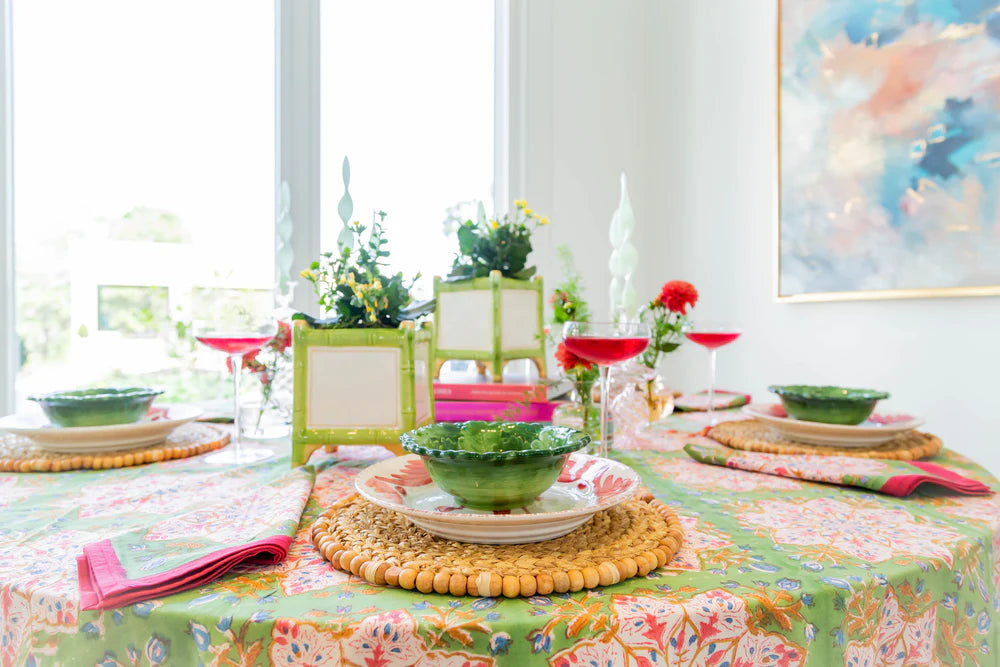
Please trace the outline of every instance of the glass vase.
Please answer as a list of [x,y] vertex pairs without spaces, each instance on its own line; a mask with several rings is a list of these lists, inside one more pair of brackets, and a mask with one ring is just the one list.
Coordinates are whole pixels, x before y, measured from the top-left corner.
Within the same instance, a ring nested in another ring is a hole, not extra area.
[[[282,392],[277,383],[282,380],[282,370],[276,373],[269,371],[260,371],[252,374],[254,381],[260,388],[257,399],[241,410],[241,422],[243,433],[246,438],[260,441],[280,439],[288,436],[290,432],[290,418],[291,410],[289,406],[286,415],[282,406]],[[270,385],[269,391],[263,390]]]
[[637,362],[630,361],[615,368],[612,377],[613,384],[612,395],[612,411],[619,423],[633,432],[637,432],[673,413],[673,392],[665,389],[661,378],[657,371]]
[[[555,409],[552,419],[553,424],[569,427],[586,433],[591,436],[592,444],[588,450],[591,454],[596,452],[596,447],[600,439],[600,405],[593,400],[594,388],[593,383],[574,383],[574,388],[570,396],[570,401],[559,406]],[[608,425],[609,446],[613,441],[614,427],[613,418]],[[587,402],[583,401],[584,391],[591,392],[591,401]],[[585,413],[587,415],[586,424],[584,418]]]

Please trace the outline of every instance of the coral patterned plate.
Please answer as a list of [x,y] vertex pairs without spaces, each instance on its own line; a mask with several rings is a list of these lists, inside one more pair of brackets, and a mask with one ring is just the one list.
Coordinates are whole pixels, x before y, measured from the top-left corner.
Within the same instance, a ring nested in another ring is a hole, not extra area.
[[613,460],[577,453],[570,455],[557,482],[526,507],[493,512],[462,507],[455,498],[438,487],[431,479],[420,456],[411,454],[382,461],[364,469],[355,480],[355,486],[360,495],[375,504],[401,513],[419,527],[434,535],[455,541],[491,544],[512,544],[538,542],[563,536],[584,523],[598,511],[614,506],[633,497],[639,484],[639,475],[628,466]]
[[901,434],[912,430],[923,424],[924,420],[907,415],[874,414],[866,421],[858,425],[840,425],[800,420],[789,417],[780,404],[755,404],[744,406],[742,412],[762,422],[785,437],[800,443],[839,447],[872,447],[886,443]]
[[196,406],[178,404],[163,408],[156,405],[145,418],[135,423],[80,427],[66,427],[54,426],[41,414],[10,415],[0,419],[0,432],[8,432],[28,437],[40,448],[57,453],[86,454],[152,445],[163,441],[177,428],[200,417],[204,412]]

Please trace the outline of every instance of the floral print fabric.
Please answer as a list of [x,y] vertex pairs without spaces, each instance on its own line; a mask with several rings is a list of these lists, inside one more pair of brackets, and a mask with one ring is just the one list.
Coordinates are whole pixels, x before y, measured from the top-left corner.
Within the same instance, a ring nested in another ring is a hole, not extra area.
[[[285,561],[276,565],[243,567],[209,584],[181,593],[108,611],[80,611],[74,558],[83,545],[156,520],[155,536],[171,537],[193,525],[182,518],[206,510],[215,498],[201,459],[185,459],[182,465],[52,474],[0,475],[0,666],[63,664],[136,665],[485,665],[826,665],[997,664],[1000,611],[1000,503],[995,496],[958,496],[921,488],[905,499],[848,487],[696,463],[681,448],[701,426],[699,421],[678,416],[614,456],[639,472],[647,488],[677,512],[685,530],[685,543],[666,568],[604,589],[521,599],[453,597],[378,587],[332,569],[308,540],[309,525],[323,509],[350,492],[357,472],[387,453],[381,448],[348,447],[314,455],[316,482]],[[997,486],[985,470],[947,451],[936,461],[952,471]],[[251,494],[259,486],[253,472],[221,493]],[[289,473],[288,456],[262,466],[277,475]],[[200,488],[196,493],[178,493],[184,478]]]

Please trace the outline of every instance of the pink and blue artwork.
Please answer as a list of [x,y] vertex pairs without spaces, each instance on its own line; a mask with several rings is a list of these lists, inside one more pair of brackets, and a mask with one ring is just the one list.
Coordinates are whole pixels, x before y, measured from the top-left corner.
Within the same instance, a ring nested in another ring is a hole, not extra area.
[[779,66],[780,142],[779,298],[854,298],[940,294],[1000,293],[1000,26],[1000,0],[782,0],[780,12]]

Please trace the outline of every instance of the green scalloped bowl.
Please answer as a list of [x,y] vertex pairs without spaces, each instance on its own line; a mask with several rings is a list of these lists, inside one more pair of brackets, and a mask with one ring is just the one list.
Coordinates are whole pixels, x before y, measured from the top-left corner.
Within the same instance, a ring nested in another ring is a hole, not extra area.
[[155,397],[164,391],[147,388],[130,387],[128,388],[101,388],[52,392],[46,394],[29,396],[28,399],[38,403],[51,423],[63,427],[102,426],[137,422],[144,417]]
[[520,422],[508,423],[471,421],[460,423],[440,423],[428,425],[401,435],[403,449],[421,456],[432,479],[438,486],[457,498],[466,507],[485,510],[506,510],[527,505],[556,482],[568,455],[585,447],[590,443],[590,437],[574,429],[543,423]]
[[887,392],[865,389],[856,389],[832,386],[790,385],[770,385],[768,390],[779,395],[788,415],[798,420],[845,425],[856,425],[862,423],[871,415],[878,401],[890,397]]

